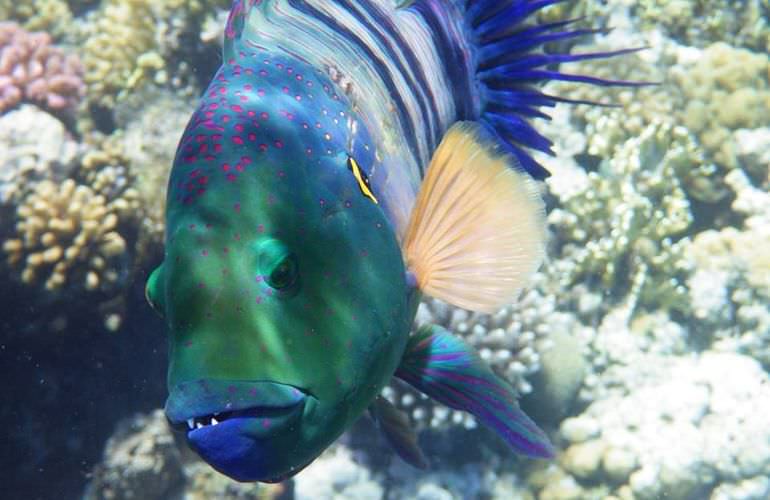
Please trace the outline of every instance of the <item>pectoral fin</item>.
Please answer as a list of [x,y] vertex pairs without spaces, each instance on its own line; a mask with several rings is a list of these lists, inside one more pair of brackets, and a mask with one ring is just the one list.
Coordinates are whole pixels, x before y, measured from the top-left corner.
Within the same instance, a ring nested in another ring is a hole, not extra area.
[[549,458],[554,455],[554,450],[546,435],[519,407],[513,387],[497,375],[478,357],[473,349],[441,327],[434,325],[428,325],[420,328],[410,339],[403,360],[394,374],[427,395],[452,408],[466,411],[472,414],[480,421],[492,427],[516,452],[532,457]]
[[418,445],[416,433],[411,426],[407,415],[393,406],[389,401],[379,395],[369,409],[389,444],[404,461],[417,468],[422,469],[428,468],[428,462]]

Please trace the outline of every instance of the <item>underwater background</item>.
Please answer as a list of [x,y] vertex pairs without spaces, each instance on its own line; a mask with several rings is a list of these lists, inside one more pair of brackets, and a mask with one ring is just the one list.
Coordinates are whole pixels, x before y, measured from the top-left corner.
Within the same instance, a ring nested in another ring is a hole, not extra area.
[[512,499],[770,499],[770,0],[580,0],[553,5],[537,14],[542,21],[583,17],[583,25],[611,29],[546,50],[584,52],[646,47],[626,56],[569,64],[563,71],[617,80],[661,82],[655,86],[621,89],[551,82],[544,91],[563,97],[607,103],[614,107],[559,105],[535,126],[555,143],[556,157],[536,156],[554,174],[544,183],[550,236],[547,261],[519,302],[493,315],[472,314],[429,299],[419,308],[417,323],[436,322],[462,336],[524,395],[521,406],[547,430],[559,452],[554,462],[516,458],[504,443],[465,414],[450,410],[395,382],[385,395],[412,416],[432,467],[428,472],[412,469],[393,454],[366,417],[295,479],[279,485],[237,484],[202,463],[170,429],[160,408],[165,398],[166,328],[144,301],[146,274],[162,260],[164,188],[178,141],[200,94],[220,63],[221,38],[229,0],[0,0],[0,348],[3,498],[84,498]]

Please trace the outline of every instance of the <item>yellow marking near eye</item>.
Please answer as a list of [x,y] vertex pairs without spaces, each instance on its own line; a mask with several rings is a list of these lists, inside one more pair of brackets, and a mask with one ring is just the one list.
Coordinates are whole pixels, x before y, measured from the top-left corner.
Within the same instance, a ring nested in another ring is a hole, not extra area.
[[368,198],[376,204],[378,204],[378,201],[371,190],[369,185],[369,181],[364,172],[360,168],[356,161],[352,157],[348,157],[348,166],[353,174],[357,181],[362,194]]

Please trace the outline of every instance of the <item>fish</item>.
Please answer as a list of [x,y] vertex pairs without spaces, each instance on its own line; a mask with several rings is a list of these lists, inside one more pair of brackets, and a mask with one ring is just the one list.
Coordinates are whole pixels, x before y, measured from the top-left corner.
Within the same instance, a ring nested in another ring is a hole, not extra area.
[[146,282],[147,300],[163,319],[169,333],[168,396],[164,410],[171,425],[183,431],[191,448],[215,469],[238,481],[278,482],[293,476],[313,461],[366,411],[399,456],[417,468],[429,465],[406,415],[380,394],[394,376],[444,405],[470,413],[500,436],[514,452],[533,458],[551,458],[555,453],[546,433],[519,407],[516,390],[488,366],[468,344],[437,324],[412,329],[418,305],[425,294],[466,309],[489,313],[513,302],[542,263],[546,244],[545,210],[537,182],[549,174],[532,156],[532,149],[552,153],[551,144],[529,121],[546,116],[541,109],[571,100],[542,93],[537,84],[554,79],[602,85],[629,84],[552,70],[552,64],[619,55],[628,51],[582,54],[545,54],[539,47],[595,32],[573,27],[573,21],[531,22],[538,11],[561,0],[235,0],[225,25],[222,63],[202,96],[180,140],[166,190],[165,257]]

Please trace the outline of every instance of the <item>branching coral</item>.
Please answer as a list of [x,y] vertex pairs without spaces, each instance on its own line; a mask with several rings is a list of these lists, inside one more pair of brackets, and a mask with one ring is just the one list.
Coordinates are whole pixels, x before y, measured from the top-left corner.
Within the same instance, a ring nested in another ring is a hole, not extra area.
[[647,25],[662,26],[670,34],[689,45],[702,46],[714,41],[723,40],[737,46],[742,46],[765,51],[770,49],[770,2],[766,0],[744,0],[738,5],[728,0],[642,0],[635,3],[634,11]]
[[603,163],[598,173],[588,173],[581,190],[565,193],[555,192],[561,203],[548,217],[556,233],[556,253],[559,257],[548,270],[560,280],[565,290],[582,281],[612,296],[623,297],[632,289],[637,293],[641,306],[686,309],[687,303],[684,282],[690,270],[689,264],[683,257],[684,241],[678,240],[688,229],[692,221],[689,204],[682,187],[677,180],[675,165],[687,156],[689,137],[684,130],[660,123],[648,126],[640,136],[621,145],[612,159]]
[[67,289],[79,289],[88,291],[105,290],[120,284],[124,266],[115,262],[123,260],[126,249],[125,239],[116,231],[119,220],[117,215],[104,196],[98,195],[89,187],[69,179],[58,185],[46,180],[39,182],[34,191],[24,199],[17,209],[18,222],[16,226],[17,238],[6,241],[3,246],[11,266],[21,268],[21,281],[29,285],[40,282],[45,290],[52,292]]
[[74,107],[83,95],[85,88],[81,80],[82,70],[78,57],[66,55],[61,49],[51,46],[51,37],[45,33],[30,33],[13,23],[0,23],[0,113],[23,100],[33,101],[53,110],[61,110]]

